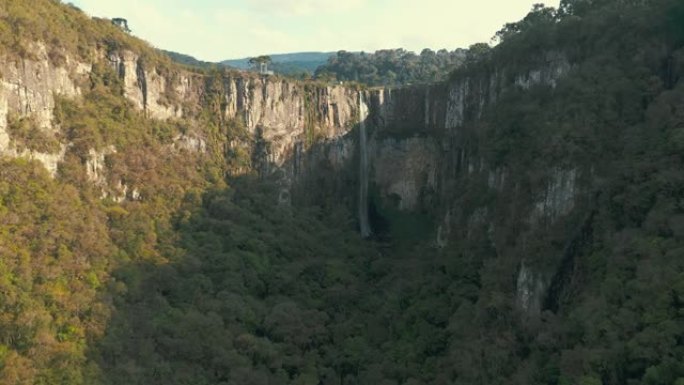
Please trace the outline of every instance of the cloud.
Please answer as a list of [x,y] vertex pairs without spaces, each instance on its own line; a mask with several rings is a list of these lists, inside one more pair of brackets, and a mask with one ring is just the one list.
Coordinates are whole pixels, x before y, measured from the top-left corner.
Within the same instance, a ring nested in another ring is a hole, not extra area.
[[349,11],[360,7],[368,0],[248,0],[248,4],[255,9],[261,12],[273,13],[290,17],[308,16],[314,14],[320,14],[342,12]]
[[[215,13],[213,21],[217,23],[214,34],[220,38],[213,48],[214,52],[228,48],[232,50],[241,52],[239,56],[248,56],[285,51],[297,46],[298,38],[284,30],[272,25],[267,18],[258,17],[249,11],[234,9],[224,9]],[[235,54],[227,56],[224,53],[220,60],[236,57]]]
[[161,48],[189,54],[203,60],[214,61],[265,54],[314,50],[323,51],[347,50],[352,51],[372,51],[384,48],[404,48],[413,50],[467,47],[472,43],[487,41],[507,22],[520,20],[537,0],[480,0],[476,2],[461,0],[196,0],[192,2],[185,0],[71,0],[88,13],[99,16],[128,18],[134,34]]

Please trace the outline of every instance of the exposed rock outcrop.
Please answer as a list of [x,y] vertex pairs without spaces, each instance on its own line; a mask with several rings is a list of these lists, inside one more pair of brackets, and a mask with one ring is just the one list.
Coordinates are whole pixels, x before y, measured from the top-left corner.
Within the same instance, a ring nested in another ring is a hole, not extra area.
[[375,141],[372,147],[376,149],[373,154],[373,180],[382,196],[389,197],[395,201],[396,208],[409,211],[418,209],[422,203],[421,198],[427,193],[436,189],[439,154],[439,147],[432,139],[422,138],[409,138],[401,140],[391,138]]
[[516,301],[521,310],[523,310],[526,314],[535,315],[539,313],[541,309],[543,297],[547,286],[540,273],[533,270],[527,267],[524,261],[520,264],[516,285]]
[[[274,78],[258,77],[246,74],[235,73],[221,78],[222,86],[219,93],[224,118],[241,120],[251,135],[260,134],[269,144],[268,160],[277,166],[282,166],[293,154],[295,147],[305,143],[309,147],[315,141],[338,138],[347,134],[358,122],[359,95],[357,91],[341,87],[317,86]],[[93,65],[79,62],[66,55],[63,63],[57,65],[51,62],[44,44],[33,44],[31,55],[24,59],[0,58],[3,68],[0,86],[0,154],[10,156],[27,156],[44,161],[47,168],[55,171],[60,158],[53,159],[55,154],[24,153],[17,151],[7,130],[9,116],[23,117],[31,116],[44,131],[54,133],[60,129],[52,124],[56,96],[72,98],[81,95],[81,86],[87,84]],[[192,114],[200,109],[208,93],[206,76],[178,70],[164,71],[147,65],[141,57],[134,52],[123,50],[101,54],[122,80],[124,96],[152,119],[193,118]],[[175,147],[203,151],[205,145],[187,137],[180,137]]]
[[79,85],[89,74],[91,66],[66,56],[63,66],[56,66],[51,63],[46,46],[38,42],[30,47],[31,54],[30,59],[20,59],[0,58],[2,65],[2,76],[0,80],[0,155],[15,157],[26,157],[41,162],[51,174],[56,175],[58,164],[62,159],[66,150],[65,143],[57,153],[44,153],[27,150],[19,150],[13,141],[8,131],[8,124],[10,119],[17,119],[30,116],[34,124],[48,135],[53,135],[59,128],[52,125],[55,103],[55,97],[77,97],[82,93]]
[[[217,75],[205,75],[174,69],[154,68],[134,52],[122,50],[102,54],[100,60],[107,62],[121,78],[124,96],[149,117],[155,119],[194,119],[211,99],[220,110],[211,110],[225,121],[234,120],[243,126],[250,140],[253,169],[280,178],[280,203],[290,205],[295,184],[306,184],[307,179],[316,180],[320,189],[320,178],[339,180],[330,185],[349,193],[358,209],[359,228],[365,237],[372,233],[368,212],[370,204],[389,206],[398,211],[430,213],[441,223],[434,230],[438,247],[446,247],[459,227],[487,226],[493,232],[495,227],[490,222],[499,208],[490,206],[460,211],[461,186],[481,185],[498,194],[521,195],[519,181],[512,180],[506,166],[489,167],[478,152],[477,144],[463,142],[461,132],[465,126],[477,120],[509,90],[525,90],[535,86],[556,87],[558,80],[572,68],[561,53],[549,53],[527,69],[474,70],[445,83],[428,86],[362,91],[341,86],[328,86],[234,72]],[[51,64],[45,46],[36,43],[31,59],[13,60],[3,58],[3,72],[0,84],[0,155],[27,157],[41,161],[53,175],[70,143],[63,143],[60,151],[54,154],[18,151],[7,129],[10,116],[32,116],[43,131],[53,133],[61,129],[52,124],[56,96],[78,98],[94,66],[67,58],[61,65]],[[549,177],[543,187],[529,193],[534,197],[530,206],[515,209],[526,213],[532,227],[542,222],[548,225],[573,211],[580,188],[581,169],[550,166]],[[106,155],[118,150],[112,147],[101,151],[92,150],[84,166],[89,180],[103,189],[103,195],[116,199],[140,199],[140,193],[120,181],[117,186],[107,186]],[[527,311],[534,312],[538,310],[539,274],[522,265],[518,279],[519,305]],[[188,151],[200,154],[208,152],[207,137],[198,123],[195,128],[173,138],[169,151]]]

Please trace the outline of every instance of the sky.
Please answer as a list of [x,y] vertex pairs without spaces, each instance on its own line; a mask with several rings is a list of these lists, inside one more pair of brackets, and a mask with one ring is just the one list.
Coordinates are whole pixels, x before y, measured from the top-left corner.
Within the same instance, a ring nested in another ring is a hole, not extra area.
[[[402,48],[417,52],[425,48],[450,50],[467,47],[477,42],[489,42],[491,38],[505,23],[521,20],[538,0],[68,0],[92,16],[112,18],[119,17],[126,18],[134,34],[159,48],[191,55],[199,59],[212,62],[267,54],[314,51],[361,51],[372,52],[379,49]],[[558,1],[545,3],[557,7]]]

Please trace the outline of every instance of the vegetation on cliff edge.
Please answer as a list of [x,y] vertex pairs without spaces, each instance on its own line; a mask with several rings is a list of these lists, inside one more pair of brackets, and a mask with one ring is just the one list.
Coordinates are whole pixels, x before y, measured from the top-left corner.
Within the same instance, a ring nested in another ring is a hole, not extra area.
[[[684,7],[675,0],[564,0],[560,12],[539,6],[522,23],[505,26],[500,46],[472,51],[467,64],[454,75],[474,74],[508,62],[515,68],[551,49],[566,53],[572,69],[553,88],[545,85],[510,91],[459,132],[472,157],[509,172],[511,190],[499,192],[476,178],[452,189],[457,225],[446,248],[437,251],[427,239],[399,242],[390,235],[377,242],[360,240],[347,207],[341,205],[290,207],[276,204],[278,191],[271,181],[251,175],[249,159],[237,159],[231,140],[247,140],[240,123],[223,120],[220,89],[210,78],[197,122],[148,120],[122,96],[120,80],[106,66],[96,67],[82,100],[59,100],[55,117],[71,144],[55,180],[33,161],[1,159],[0,163],[0,384],[326,384],[518,384],[647,385],[684,383],[684,130]],[[23,41],[42,40],[60,28],[70,31],[53,44],[66,49],[92,47],[84,33],[110,29],[57,2],[3,0],[0,28],[27,29],[22,39],[0,32],[4,53],[21,54]],[[590,192],[564,220],[533,227],[523,214],[555,167],[591,170]],[[536,315],[514,305],[521,260],[538,271],[556,273]],[[140,192],[119,203],[117,196],[102,197],[102,188],[84,173],[90,149],[105,150],[113,144],[118,151],[105,156],[110,186],[120,183]],[[173,148],[173,137],[194,134],[208,142],[206,153]],[[19,127],[29,141],[32,130]],[[36,26],[39,15],[51,20]]]

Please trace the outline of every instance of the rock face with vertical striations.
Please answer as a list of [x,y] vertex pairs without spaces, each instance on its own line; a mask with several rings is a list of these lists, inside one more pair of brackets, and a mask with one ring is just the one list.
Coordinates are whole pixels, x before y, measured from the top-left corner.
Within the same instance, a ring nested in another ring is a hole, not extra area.
[[40,161],[50,173],[55,174],[59,163],[64,154],[64,147],[61,151],[54,153],[44,153],[23,149],[18,149],[12,142],[8,129],[11,122],[24,118],[30,117],[33,124],[47,135],[54,136],[60,128],[52,125],[55,103],[55,97],[75,98],[81,94],[81,82],[86,79],[90,71],[90,64],[79,62],[67,56],[63,66],[54,66],[49,59],[46,45],[37,41],[29,47],[32,54],[31,59],[19,59],[0,58],[2,73],[0,80],[0,155],[16,157],[24,157]]
[[[365,237],[374,233],[370,207],[379,212],[417,213],[430,216],[439,227],[434,230],[435,244],[442,248],[448,245],[455,229],[461,229],[463,224],[486,223],[505,207],[490,207],[485,210],[465,210],[460,206],[467,188],[481,184],[497,194],[521,196],[520,181],[512,178],[506,166],[487,164],[480,144],[467,140],[464,132],[477,123],[484,113],[510,92],[526,92],[535,87],[554,88],[561,77],[572,68],[562,53],[556,52],[545,54],[526,68],[511,70],[505,67],[467,73],[440,84],[393,89],[359,90],[342,86],[331,86],[235,72],[213,75],[192,72],[179,68],[157,68],[129,49],[98,53],[97,61],[104,63],[121,81],[123,96],[150,119],[184,121],[198,129],[172,137],[171,151],[208,152],[208,139],[199,118],[210,96],[218,97],[220,119],[239,122],[244,126],[253,167],[266,176],[276,176],[281,189],[280,200],[284,205],[306,196],[337,196],[357,209],[359,228]],[[20,59],[3,58],[3,77],[0,86],[0,153],[9,156],[22,156],[41,161],[54,176],[69,144],[61,142],[61,150],[49,154],[20,148],[10,135],[9,124],[16,119],[29,116],[44,133],[59,138],[60,127],[52,123],[56,97],[79,98],[96,64],[78,61],[68,56],[58,65],[50,61],[44,44],[34,43],[31,57]],[[532,204],[518,207],[530,226],[546,226],[571,213],[578,195],[585,169],[557,165],[548,169],[541,185],[526,193],[533,196]],[[92,149],[85,165],[89,181],[103,189],[103,195],[124,200],[130,187],[117,180],[114,186],[107,186],[106,154],[125,156],[126,149],[110,146],[106,150]],[[544,278],[527,266],[521,272],[521,303],[536,305]],[[529,290],[528,277],[537,277],[534,290]],[[539,307],[525,305],[526,310]]]
[[58,0],[0,0],[0,361],[0,384],[438,384],[682,384],[684,356],[682,312],[684,305],[684,3],[680,0],[563,1],[559,11],[537,5],[523,21],[505,25],[498,46],[473,45],[463,63],[442,82],[390,88],[293,79],[208,66],[186,68],[103,19],[92,18]]

